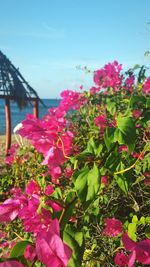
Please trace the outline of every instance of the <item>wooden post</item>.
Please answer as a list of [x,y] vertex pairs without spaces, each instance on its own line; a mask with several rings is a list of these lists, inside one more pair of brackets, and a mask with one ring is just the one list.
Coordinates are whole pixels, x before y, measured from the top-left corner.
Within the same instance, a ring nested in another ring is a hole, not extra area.
[[9,148],[10,150],[11,144],[11,120],[10,105],[10,100],[11,99],[7,98],[5,100],[5,109],[6,125],[6,156],[8,153]]
[[39,116],[39,110],[38,103],[38,99],[34,99],[33,102],[33,114],[35,118],[38,118]]

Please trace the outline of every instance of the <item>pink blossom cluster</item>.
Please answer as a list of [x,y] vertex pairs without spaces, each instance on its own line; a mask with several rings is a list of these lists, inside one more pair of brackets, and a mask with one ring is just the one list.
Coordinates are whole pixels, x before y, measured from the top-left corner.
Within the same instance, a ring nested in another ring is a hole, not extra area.
[[148,77],[143,86],[143,90],[145,94],[149,94],[150,92],[150,77]]
[[101,89],[109,87],[113,87],[113,90],[116,91],[118,90],[121,85],[122,81],[122,77],[120,73],[122,69],[122,65],[120,64],[116,61],[114,61],[114,62],[106,64],[104,67],[96,71],[95,70],[94,77],[94,81],[97,86],[99,86],[99,89]]
[[105,227],[103,231],[103,235],[110,236],[108,237],[113,237],[117,236],[121,233],[123,228],[122,223],[121,221],[115,218],[106,218],[105,221]]
[[[122,241],[125,249],[127,250],[126,255],[123,251],[117,252],[117,253],[114,260],[116,265],[119,266],[123,266],[134,267],[135,265],[134,266],[135,261],[137,261],[142,264],[146,265],[150,265],[150,240],[149,238],[138,242],[133,241],[128,235],[126,232],[122,237]],[[115,218],[106,218],[105,221],[105,227],[103,231],[103,235],[110,237],[116,237],[122,233],[123,229],[122,222],[119,220]],[[129,250],[131,253],[128,255]]]
[[53,187],[50,185],[45,188],[44,193],[43,191],[37,183],[36,181],[32,180],[26,185],[26,192],[24,193],[23,194],[20,188],[13,188],[11,191],[13,197],[7,200],[2,204],[0,204],[0,222],[9,222],[13,220],[17,217],[21,219],[23,223],[24,228],[26,232],[30,232],[35,234],[41,231],[42,230],[47,229],[51,223],[52,219],[52,215],[54,211],[55,212],[61,211],[62,207],[53,201],[49,199],[46,198],[46,196],[51,196],[51,195],[54,191]]
[[117,253],[115,257],[115,262],[117,266],[123,266],[134,267],[135,261],[137,261],[143,265],[150,265],[150,239],[146,239],[139,242],[136,242],[131,239],[128,235],[129,234],[125,233],[122,238],[122,241],[124,246],[126,250],[131,252],[129,256],[125,255],[123,251]]
[[134,89],[134,86],[135,78],[133,75],[131,76],[127,78],[126,78],[125,82],[124,89],[130,91],[132,93]]
[[44,196],[48,195],[49,196],[53,193],[54,189],[49,185],[43,193],[39,185],[33,179],[26,185],[26,193],[22,193],[21,189],[17,188],[12,189],[11,192],[14,196],[12,198],[7,200],[2,204],[0,204],[0,223],[5,223],[13,221],[17,217],[21,219],[23,223],[24,228],[26,232],[30,232],[34,234],[35,241],[35,245],[27,247],[25,253],[26,258],[32,261],[35,256],[43,263],[48,267],[52,267],[67,266],[68,261],[71,256],[72,252],[70,248],[64,243],[60,237],[59,223],[57,219],[53,220],[51,215],[55,212],[61,211],[62,207],[53,201],[47,198],[45,200]]
[[5,160],[6,164],[11,165],[14,161],[14,157],[15,159],[16,152],[19,147],[19,145],[17,144],[13,144],[15,145],[12,145],[8,152],[8,155],[7,155]]
[[71,154],[73,150],[73,145],[72,147],[74,137],[74,133],[69,129],[69,121],[65,117],[69,110],[73,110],[77,109],[86,102],[86,98],[80,93],[69,90],[66,90],[61,93],[62,99],[60,103],[59,107],[49,109],[49,113],[42,119],[38,119],[33,117],[32,115],[28,115],[26,119],[22,122],[23,126],[19,133],[24,137],[31,140],[32,144],[38,152],[42,153],[44,157],[43,164],[48,166],[51,177],[54,183],[58,183],[58,179],[62,173],[61,166]]

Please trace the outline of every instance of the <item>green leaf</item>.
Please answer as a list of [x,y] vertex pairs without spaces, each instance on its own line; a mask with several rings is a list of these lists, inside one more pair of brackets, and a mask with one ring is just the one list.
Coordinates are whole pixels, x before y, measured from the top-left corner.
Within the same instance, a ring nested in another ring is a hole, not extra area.
[[119,155],[117,151],[113,151],[107,158],[105,164],[106,165],[104,165],[107,170],[110,170],[114,172],[116,171],[116,169],[120,162],[120,153]]
[[32,243],[26,240],[27,241],[22,241],[17,243],[13,248],[10,253],[10,257],[13,258],[18,258],[24,255],[24,253],[26,246],[30,244],[31,246],[32,244]]
[[113,128],[107,128],[105,129],[104,140],[105,144],[108,150],[111,148],[114,142],[114,135],[115,129]]
[[87,204],[91,204],[90,203],[95,197],[99,189],[100,185],[100,176],[99,171],[96,164],[94,162],[94,165],[92,169],[90,171],[88,167],[87,167],[83,169],[78,173],[78,177],[77,178],[75,181],[75,188],[78,196],[82,203],[87,202]]
[[139,221],[139,224],[141,224],[145,225],[145,218],[146,217],[142,216]]
[[66,225],[65,230],[63,232],[63,240],[73,251],[72,256],[67,266],[70,267],[80,267],[81,265],[82,260],[83,256],[84,248],[84,244],[83,233],[81,232],[77,232],[75,228],[72,228],[74,227],[70,225]]
[[69,192],[69,194],[68,194],[65,202],[66,206],[66,208],[61,221],[60,228],[61,226],[61,231],[63,230],[65,226],[68,222],[68,221],[72,215],[74,210],[75,205],[77,201],[77,199],[75,193],[76,192]]
[[116,111],[116,103],[111,101],[110,99],[107,99],[107,106],[106,107],[108,111],[111,115],[114,115]]
[[129,106],[133,108],[133,109],[137,107],[137,102],[139,106],[140,102],[141,104],[145,104],[145,100],[146,101],[144,96],[134,95],[132,95],[130,101]]
[[146,108],[150,108],[150,97],[148,98],[147,99],[146,104]]
[[87,177],[89,170],[89,169],[90,168],[86,167],[84,168],[79,171],[74,173],[73,178],[74,183],[77,194],[81,201],[81,202],[85,202],[86,201],[87,189]]
[[138,218],[135,214],[132,219],[132,223],[137,223],[138,222]]
[[100,185],[100,178],[99,171],[96,164],[94,164],[93,168],[89,171],[87,179],[87,184],[88,188],[87,193],[86,201],[92,201],[95,197],[99,189]]
[[115,178],[118,185],[122,191],[126,194],[128,193],[128,190],[129,188],[127,180],[123,175],[119,174],[120,175],[115,175]]
[[136,134],[136,130],[135,125],[132,119],[133,118],[128,117],[124,117],[118,116],[117,121],[117,127],[115,131],[114,137],[114,141],[118,141],[119,144],[126,144],[128,146],[129,152],[132,152],[135,146]]
[[145,233],[146,237],[149,238],[150,238],[150,227],[149,224],[146,228]]
[[97,151],[96,145],[93,138],[94,137],[90,138],[89,142],[88,140],[86,151],[90,153],[95,155],[96,149]]
[[128,228],[128,232],[129,236],[132,240],[136,241],[137,239],[136,233],[137,223],[133,222],[135,223],[129,223]]

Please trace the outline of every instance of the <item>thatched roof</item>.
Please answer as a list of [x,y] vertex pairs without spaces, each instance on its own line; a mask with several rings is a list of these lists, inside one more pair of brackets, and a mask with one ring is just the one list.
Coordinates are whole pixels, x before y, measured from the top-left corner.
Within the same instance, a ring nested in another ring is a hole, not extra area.
[[38,95],[34,89],[28,84],[19,71],[4,54],[0,51],[0,96],[9,96],[13,98],[17,103],[20,109],[24,108],[30,100],[31,98],[35,98],[40,100],[41,101],[38,96]]

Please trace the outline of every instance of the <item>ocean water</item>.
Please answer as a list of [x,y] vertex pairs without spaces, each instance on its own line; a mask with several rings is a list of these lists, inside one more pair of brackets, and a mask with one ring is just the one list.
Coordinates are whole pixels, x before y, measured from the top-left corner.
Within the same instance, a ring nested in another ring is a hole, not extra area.
[[[11,120],[12,126],[11,128],[13,132],[14,127],[23,120],[25,119],[27,114],[33,114],[33,108],[30,104],[24,109],[20,111],[16,103],[12,101],[11,102]],[[57,107],[59,104],[60,100],[58,99],[42,99],[46,106],[45,108],[40,102],[39,105],[39,117],[42,118],[47,112],[48,108]],[[0,134],[5,134],[6,127],[5,116],[5,101],[2,99],[0,99]]]

